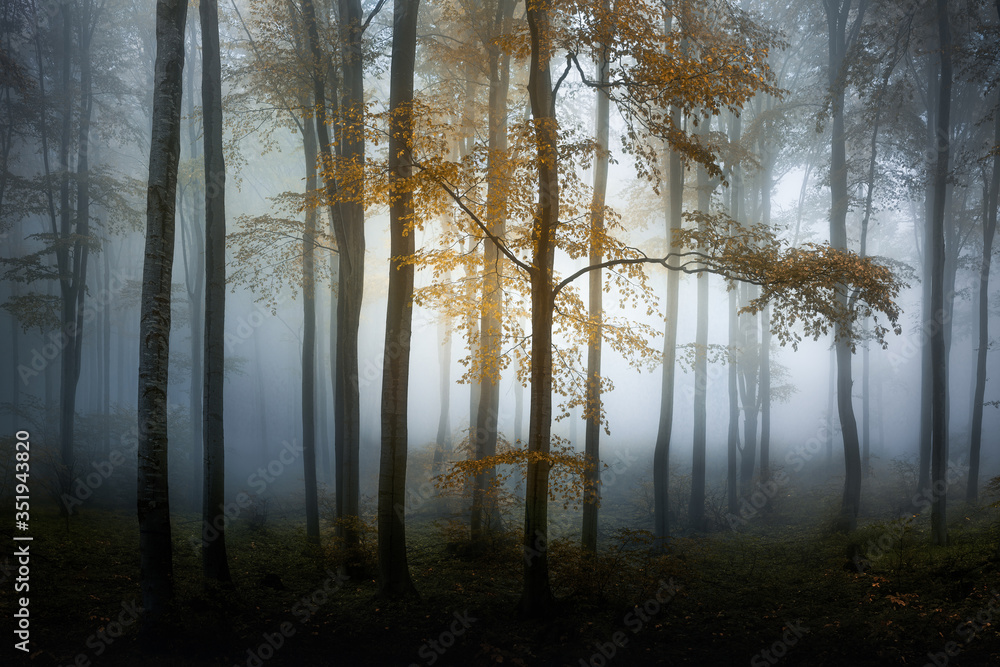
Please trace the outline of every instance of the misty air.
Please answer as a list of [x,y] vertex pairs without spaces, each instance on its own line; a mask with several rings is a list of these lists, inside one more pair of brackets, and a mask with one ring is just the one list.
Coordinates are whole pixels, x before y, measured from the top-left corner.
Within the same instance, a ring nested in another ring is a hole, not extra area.
[[319,667],[324,665],[484,667],[1000,665],[1000,357],[1000,287],[992,265],[1000,192],[1000,0],[4,0],[0,5],[0,371],[0,585],[9,665],[57,666]]

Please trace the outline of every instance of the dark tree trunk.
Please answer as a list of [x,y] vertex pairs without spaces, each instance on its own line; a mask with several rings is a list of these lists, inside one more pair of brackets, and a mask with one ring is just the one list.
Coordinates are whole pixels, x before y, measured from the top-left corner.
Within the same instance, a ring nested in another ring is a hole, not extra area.
[[[314,545],[320,544],[318,497],[316,462],[316,307],[315,260],[316,209],[308,206],[305,211],[305,223],[302,242],[303,337],[302,342],[301,407],[306,525],[307,540]],[[303,119],[303,141],[306,166],[306,191],[311,194],[316,188],[317,181],[316,170],[317,153],[313,119]]]
[[[727,507],[730,515],[735,515],[738,510],[738,476],[739,426],[740,414],[738,384],[738,370],[736,358],[740,335],[737,290],[731,288],[728,293],[728,379],[729,417],[727,440]],[[730,218],[739,222],[742,216],[742,169],[736,164],[733,171],[730,195]],[[730,140],[737,144],[741,139],[741,119],[734,115],[731,121]]]
[[147,221],[141,301],[138,400],[138,492],[137,497],[143,617],[148,629],[158,622],[173,596],[172,553],[168,485],[167,389],[169,348],[172,262],[173,254],[177,169],[180,147],[180,119],[184,54],[184,32],[187,4],[184,0],[158,0],[156,8],[156,37],[157,47],[147,195]]
[[[358,524],[360,493],[360,399],[358,359],[358,339],[364,283],[365,236],[364,231],[365,215],[363,201],[358,200],[344,200],[334,213],[334,231],[340,252],[337,324],[337,365],[335,396],[339,412],[335,437],[336,498],[341,537],[350,553],[357,550],[359,541]],[[343,82],[340,106],[341,119],[338,147],[346,168],[358,170],[360,181],[357,186],[363,191],[362,167],[365,161],[365,145],[362,131],[364,111],[364,79],[362,31],[363,19],[360,0],[339,0]],[[317,127],[321,153],[329,144],[318,121]]]
[[[667,539],[670,533],[669,516],[669,455],[673,422],[679,279],[678,271],[670,271],[667,277],[666,318],[663,351],[663,364],[659,420],[653,460],[654,511],[654,535],[661,540]],[[674,251],[672,235],[682,224],[683,170],[679,153],[671,150],[668,157],[667,238],[667,253]],[[675,108],[671,110],[676,126],[680,127],[680,111]]]
[[[547,456],[550,450],[552,371],[552,325],[554,309],[554,292],[552,277],[556,229],[559,211],[558,134],[547,44],[551,38],[549,19],[550,0],[543,0],[537,3],[527,3],[527,13],[531,50],[528,89],[536,143],[536,161],[538,173],[538,203],[532,224],[533,249],[530,275],[532,335],[530,365],[531,387],[528,445],[528,452]],[[525,519],[523,535],[524,565],[523,589],[519,605],[522,615],[536,617],[545,614],[551,606],[552,598],[548,572],[548,531],[549,461],[537,460],[528,462],[526,476]]]
[[[182,234],[182,247],[185,270],[186,289],[188,297],[191,323],[191,335],[190,344],[191,364],[189,390],[189,418],[191,427],[192,455],[192,483],[191,504],[198,510],[202,510],[202,487],[204,483],[203,448],[204,441],[202,408],[204,375],[203,358],[204,347],[203,330],[205,266],[204,261],[204,234],[202,222],[205,218],[203,189],[192,184],[191,244],[187,240],[185,220],[183,207],[179,211]],[[187,76],[187,91],[188,138],[192,160],[202,156],[198,139],[200,132],[194,120],[195,114],[193,76]],[[195,31],[192,22],[189,63],[194,63]]]
[[378,497],[378,563],[379,595],[392,597],[416,595],[408,568],[405,539],[405,492],[407,453],[407,410],[414,266],[404,260],[414,254],[414,209],[411,179],[412,172],[413,112],[413,85],[419,0],[395,0],[390,83],[388,170],[392,195],[390,206],[390,259],[382,392],[382,429]]
[[946,501],[947,475],[947,358],[945,346],[944,309],[944,271],[945,267],[944,222],[945,200],[949,167],[950,139],[950,115],[952,80],[952,67],[951,40],[947,0],[936,0],[940,47],[940,78],[936,129],[937,149],[932,216],[931,244],[925,253],[931,261],[933,276],[930,307],[935,326],[931,326],[930,341],[932,373],[932,425],[931,486],[933,493],[931,511],[931,529],[933,544],[947,545]]
[[[452,445],[451,438],[450,409],[452,338],[448,322],[442,317],[438,325],[438,337],[440,341],[438,349],[439,373],[439,399],[440,405],[438,426],[435,449],[432,467],[432,476],[440,475],[444,470],[444,464],[445,456],[451,452]],[[450,271],[445,278],[450,281]]]
[[[503,261],[498,246],[487,242],[484,246],[483,284],[480,314],[480,392],[475,434],[476,458],[480,460],[496,455],[499,396],[501,340],[503,309]],[[490,40],[487,50],[489,71],[488,150],[487,177],[488,182],[486,224],[492,235],[500,239],[505,236],[507,200],[504,163],[507,158],[507,103],[510,79],[509,74],[510,56],[502,53],[495,41]],[[499,517],[495,494],[491,489],[495,478],[495,469],[491,466],[476,476],[470,525],[473,543],[481,543],[486,535],[497,528]],[[509,32],[514,10],[515,0],[498,0],[492,33],[496,37]]]
[[[600,438],[602,405],[601,384],[602,329],[603,309],[602,270],[593,270],[589,276],[589,315],[591,331],[589,335],[585,415],[586,421],[584,454],[588,469],[586,476],[593,489],[592,494],[585,491],[581,537],[583,550],[596,554],[600,495]],[[595,159],[591,208],[591,238],[589,252],[589,265],[599,265],[603,260],[603,251],[600,241],[605,225],[605,205],[610,159],[610,100],[602,88],[598,88],[596,103],[596,139],[600,153]],[[606,85],[609,77],[609,63],[606,49],[602,47],[597,63],[598,85]],[[602,0],[602,10],[610,10],[610,0]]]
[[[997,223],[998,193],[1000,193],[1000,153],[995,153],[993,161],[991,181],[984,189],[984,199],[983,250],[979,278],[978,317],[978,346],[976,361],[969,461],[969,469],[967,487],[967,502],[974,503],[978,501],[978,492],[983,414],[986,378],[986,362],[989,343],[989,275],[991,268],[991,254]],[[994,144],[1000,144],[1000,112],[994,115]]]
[[[691,495],[689,505],[689,528],[694,531],[701,531],[704,526],[707,440],[708,328],[708,273],[702,272],[697,275],[696,334],[695,342],[693,415],[692,468]],[[697,172],[698,210],[707,214],[710,210],[712,189],[711,180],[704,166],[699,166]],[[701,121],[700,134],[707,139],[712,121],[708,118]],[[700,229],[704,230],[703,222]]]
[[[829,40],[828,78],[831,96],[832,131],[830,185],[831,189],[830,242],[834,248],[847,250],[846,219],[849,203],[844,106],[846,85],[844,67],[849,46],[855,39],[867,5],[866,0],[860,0],[849,36],[848,25],[853,0],[834,1],[828,0],[826,6]],[[837,324],[836,331],[839,339],[835,344],[837,367],[837,401],[845,454],[845,483],[841,509],[841,528],[854,531],[860,506],[861,486],[861,459],[857,425],[852,400],[852,352],[847,338],[850,334],[847,324]],[[846,296],[841,294],[836,297],[846,305]]]
[[225,503],[224,390],[226,271],[225,265],[226,237],[225,189],[226,171],[223,150],[221,71],[217,0],[201,0],[199,8],[202,40],[202,99],[204,134],[205,178],[205,267],[206,273],[205,312],[203,425],[204,445],[203,519],[205,526],[211,526],[215,531],[203,536],[203,568],[205,577],[225,582],[231,581],[226,550],[223,510]]

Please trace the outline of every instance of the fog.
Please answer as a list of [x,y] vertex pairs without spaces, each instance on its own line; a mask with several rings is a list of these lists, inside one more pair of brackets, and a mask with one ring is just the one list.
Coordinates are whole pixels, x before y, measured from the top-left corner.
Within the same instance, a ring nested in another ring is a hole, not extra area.
[[[0,351],[0,496],[30,502],[36,553],[110,527],[131,561],[115,567],[145,606],[144,633],[111,652],[125,665],[164,642],[161,628],[189,630],[201,598],[176,591],[205,582],[307,594],[336,573],[355,587],[341,607],[304,620],[366,637],[343,654],[369,663],[590,664],[611,660],[599,634],[676,576],[711,608],[722,576],[749,583],[787,551],[821,554],[807,569],[902,595],[947,596],[930,584],[976,567],[935,634],[987,604],[985,580],[995,576],[1000,447],[997,269],[991,265],[1000,179],[996,10],[977,2],[864,2],[563,3],[396,1],[204,4],[218,28],[173,0],[156,3],[183,30],[157,36],[153,7],[126,0],[7,1],[0,12]],[[687,601],[635,645],[626,664],[765,664],[744,645],[767,647],[791,624],[725,631],[733,644],[712,653],[707,631],[691,631],[694,654],[662,647],[694,615]],[[213,593],[210,604],[237,605],[238,629],[206,623],[194,646],[225,636],[220,649],[175,649],[174,664],[267,660],[253,642],[291,603]],[[790,662],[811,665],[828,653],[844,664],[909,664],[941,649],[911,639],[925,629],[915,617],[896,620],[902,648],[890,657],[866,639],[867,663],[825,631],[798,592],[783,591],[819,641]],[[58,664],[72,661],[91,624],[78,616],[80,600],[51,598],[32,609],[73,615],[65,626],[36,622],[30,645]],[[500,629],[445,652],[419,643],[440,630],[409,619],[447,617],[463,597]],[[536,620],[579,594],[584,608],[565,617],[594,626],[575,640],[524,639],[498,615],[500,606]],[[316,664],[323,645],[304,639],[274,664]],[[369,600],[409,600],[382,624]],[[900,556],[891,573],[877,540],[890,534]],[[997,658],[996,643],[964,653],[972,665]],[[500,582],[495,593],[466,578],[466,566]],[[771,611],[741,602],[736,618],[766,619]],[[402,633],[406,647],[395,654],[379,627]],[[63,561],[46,569],[47,589],[65,576]],[[97,564],[105,557],[87,550],[72,562]]]

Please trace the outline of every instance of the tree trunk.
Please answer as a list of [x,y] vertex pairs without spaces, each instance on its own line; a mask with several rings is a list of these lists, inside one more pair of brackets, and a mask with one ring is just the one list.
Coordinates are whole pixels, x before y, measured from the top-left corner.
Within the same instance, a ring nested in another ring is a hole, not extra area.
[[[826,8],[829,31],[829,52],[828,75],[831,97],[832,128],[830,185],[831,189],[830,242],[834,248],[847,250],[846,219],[849,203],[844,106],[846,81],[843,69],[849,45],[847,31],[852,0],[845,0],[841,3],[827,2]],[[841,509],[841,527],[849,532],[854,530],[860,505],[861,485],[861,459],[857,425],[852,402],[852,352],[847,338],[850,334],[846,324],[838,324],[835,331],[839,339],[835,344],[837,369],[837,400],[845,454],[845,483]],[[854,20],[854,26],[860,25],[867,5],[866,0],[860,0]],[[837,298],[846,306],[846,296],[839,294]],[[852,41],[856,32],[852,31]]]
[[[738,512],[738,477],[739,425],[740,414],[738,384],[738,369],[736,357],[740,336],[737,290],[731,288],[728,292],[728,383],[729,417],[727,440],[727,507],[729,514],[734,515]],[[730,206],[729,214],[732,220],[740,221],[742,214],[742,168],[734,166],[730,191]],[[741,120],[739,116],[733,115],[730,128],[730,141],[737,145],[741,139]]]
[[202,40],[202,99],[204,134],[205,178],[205,251],[206,288],[205,293],[204,402],[203,406],[204,454],[203,518],[205,526],[211,526],[215,532],[203,536],[203,567],[205,577],[225,582],[231,581],[226,550],[224,518],[225,492],[224,389],[226,270],[225,266],[226,238],[225,189],[226,173],[223,150],[221,71],[217,0],[201,0],[199,8]]
[[[753,481],[756,470],[758,443],[758,430],[760,407],[759,392],[760,351],[756,315],[746,314],[740,328],[740,343],[742,348],[739,360],[739,391],[744,414],[744,437],[741,461],[740,494],[747,497],[751,494]],[[742,303],[747,304],[754,298],[754,287],[744,283],[741,287]]]
[[[759,443],[760,459],[760,480],[766,480],[770,474],[771,391],[770,356],[771,327],[769,306],[765,306],[760,313],[760,350],[759,354],[760,364],[759,389],[760,415],[760,439]],[[761,183],[760,193],[761,197],[761,223],[769,227],[771,223],[771,199],[773,187],[773,171],[775,156],[766,142],[761,139],[761,149],[763,166],[760,173]],[[769,113],[773,107],[773,98],[768,98],[766,106]]]
[[[975,504],[978,500],[978,489],[982,435],[982,427],[986,377],[986,363],[989,344],[989,275],[991,268],[991,254],[997,223],[998,193],[1000,193],[1000,153],[995,153],[993,161],[992,176],[988,187],[984,187],[984,199],[985,203],[983,231],[983,252],[979,278],[978,321],[978,347],[976,361],[969,461],[969,469],[967,487],[967,501]],[[994,114],[994,144],[1000,144],[1000,114]]]
[[[931,487],[931,466],[933,419],[933,378],[931,344],[927,330],[921,330],[922,343],[921,348],[921,404],[918,479],[917,493],[929,492]],[[928,176],[924,207],[925,218],[922,260],[922,282],[921,321],[925,323],[933,323],[935,315],[931,308],[931,293],[934,280],[932,254],[932,243],[934,185],[930,173],[934,166],[928,163]],[[931,101],[938,98],[939,80],[933,67],[929,63],[928,70],[927,147],[930,155],[936,155],[936,143],[935,132],[937,111]]]
[[[659,420],[653,460],[654,513],[654,535],[661,540],[669,538],[669,454],[672,431],[676,353],[679,279],[679,272],[669,271],[667,278],[666,317],[663,352],[663,369]],[[682,224],[683,192],[683,169],[679,153],[671,150],[668,157],[667,238],[667,253],[674,251],[672,235]],[[680,127],[681,117],[679,109],[675,107],[670,110],[676,127]],[[668,18],[666,30],[670,31],[670,19]]]
[[[704,527],[706,476],[707,422],[707,397],[708,371],[707,362],[708,340],[708,272],[702,272],[697,275],[696,332],[694,369],[693,434],[691,496],[689,506],[689,526],[692,531],[701,531]],[[698,208],[700,212],[706,213],[710,211],[712,189],[711,180],[704,166],[699,166],[697,172]],[[707,139],[712,119],[707,118],[701,121],[700,134]],[[699,226],[704,231],[704,223]]]
[[[191,361],[189,388],[189,418],[191,429],[192,467],[192,488],[191,499],[192,507],[202,510],[202,487],[204,483],[203,448],[204,437],[202,408],[204,375],[203,360],[203,327],[205,270],[204,257],[204,233],[201,221],[205,219],[203,189],[199,187],[192,194],[191,237],[193,245],[189,252],[183,208],[179,210],[182,234],[182,247],[185,271],[185,284],[188,297],[191,323],[190,351]],[[194,121],[195,115],[193,76],[187,76],[187,91],[188,138],[192,160],[203,156],[199,148],[199,129]],[[194,22],[191,28],[189,64],[194,62],[195,37]]]
[[[450,407],[452,340],[448,322],[442,317],[438,324],[438,337],[440,341],[438,349],[439,371],[439,398],[440,406],[438,427],[432,469],[432,477],[444,473],[444,460],[446,455],[450,453],[452,447],[450,419]],[[450,280],[450,270],[444,280]]]
[[[503,262],[498,246],[489,242],[484,244],[483,284],[480,314],[480,392],[476,426],[476,458],[480,460],[496,455],[499,397],[500,365],[503,306]],[[510,78],[509,74],[510,56],[501,53],[498,45],[492,39],[487,48],[489,71],[488,150],[487,179],[488,183],[486,223],[491,234],[498,238],[504,238],[506,223],[507,195],[506,175],[507,132],[506,113]],[[497,528],[499,517],[495,493],[492,489],[495,477],[494,467],[490,466],[475,477],[471,523],[472,542],[480,544],[486,535]],[[510,31],[515,0],[498,0],[492,33],[497,37]]]
[[[360,397],[358,357],[358,340],[364,284],[365,239],[364,234],[365,213],[363,201],[358,199],[341,201],[333,216],[335,234],[339,251],[339,289],[337,305],[337,347],[335,400],[337,404],[335,443],[336,501],[339,533],[349,553],[356,553],[359,542],[358,524],[360,496]],[[343,82],[340,106],[341,117],[338,146],[344,168],[356,171],[358,192],[364,191],[363,166],[365,162],[364,133],[359,131],[364,122],[364,79],[362,31],[363,19],[360,0],[339,0]],[[326,125],[317,113],[317,128],[321,152],[329,150],[329,139],[326,135]],[[358,570],[356,561],[351,569]],[[328,181],[327,188],[335,183]]]
[[412,111],[417,22],[419,0],[395,0],[390,81],[388,168],[390,183],[390,261],[382,391],[382,429],[378,497],[378,551],[379,595],[394,597],[416,595],[408,568],[405,539],[405,490],[407,454],[408,380],[411,332],[414,266],[404,260],[414,255],[414,209],[411,179],[412,169],[413,115]]
[[[589,322],[586,400],[584,416],[586,420],[584,453],[587,465],[591,466],[584,475],[592,488],[592,493],[585,489],[581,535],[583,549],[590,553],[597,553],[598,513],[600,501],[600,438],[602,405],[601,384],[602,329],[603,309],[602,270],[593,270],[589,276]],[[610,100],[602,87],[597,90],[595,138],[600,152],[595,159],[591,208],[591,227],[589,257],[590,266],[603,262],[603,250],[600,240],[604,232],[604,212],[610,160]],[[599,85],[606,86],[609,78],[609,65],[606,47],[602,47],[596,64]],[[610,0],[602,0],[602,11],[610,10]]]
[[[559,214],[558,130],[551,80],[548,45],[551,38],[548,12],[552,0],[541,0],[526,7],[531,49],[528,89],[535,136],[538,177],[538,203],[532,224],[531,301],[532,336],[530,369],[531,387],[528,446],[529,453],[546,457],[550,451],[552,383],[552,328],[554,308],[554,293],[552,278],[556,228]],[[528,462],[526,476],[525,517],[523,540],[525,562],[522,594],[519,605],[522,615],[536,617],[545,614],[551,606],[552,596],[548,575],[547,526],[549,461],[542,459]]]
[[[301,386],[302,454],[303,458],[306,525],[306,536],[310,544],[318,546],[320,542],[316,456],[316,313],[315,258],[316,213],[315,207],[306,207],[302,246],[303,336],[301,361],[302,365]],[[303,119],[303,141],[306,166],[306,189],[309,194],[315,190],[317,182],[316,169],[317,148],[312,119]]]
[[950,136],[950,114],[952,79],[951,40],[947,0],[936,0],[940,47],[940,78],[936,129],[937,149],[932,216],[931,244],[927,249],[927,256],[931,259],[933,275],[930,309],[935,321],[930,333],[930,344],[933,388],[932,405],[931,488],[933,492],[931,511],[932,543],[939,545],[947,545],[946,501],[947,475],[947,359],[945,347],[944,312],[944,273],[945,265],[944,230],[945,198],[949,168]]
[[138,488],[137,501],[144,628],[149,629],[159,621],[173,595],[172,572],[172,551],[168,485],[167,388],[169,349],[171,287],[177,169],[179,154],[184,32],[187,4],[184,0],[157,0],[156,35],[157,46],[147,196],[147,221],[141,301],[138,406]]

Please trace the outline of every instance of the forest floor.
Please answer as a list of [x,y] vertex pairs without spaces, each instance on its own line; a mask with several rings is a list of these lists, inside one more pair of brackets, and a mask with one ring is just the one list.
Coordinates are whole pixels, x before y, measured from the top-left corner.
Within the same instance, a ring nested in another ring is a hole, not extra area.
[[[135,513],[88,507],[67,525],[55,509],[33,508],[30,582],[31,656],[13,665],[172,665],[260,667],[278,665],[527,665],[830,665],[1000,665],[1000,529],[996,509],[951,505],[949,546],[930,547],[926,518],[868,521],[848,538],[811,518],[809,499],[799,502],[784,502],[733,529],[674,539],[665,553],[650,548],[644,531],[621,531],[603,538],[599,557],[588,561],[570,540],[555,540],[548,549],[555,604],[541,619],[521,620],[514,613],[520,590],[522,559],[513,535],[500,536],[479,557],[466,554],[453,526],[418,516],[408,523],[409,564],[421,599],[402,602],[379,601],[373,576],[342,580],[329,549],[318,555],[306,551],[303,524],[271,518],[262,526],[237,518],[226,535],[235,588],[205,587],[200,576],[200,557],[192,544],[198,517],[175,513],[174,541],[175,607],[166,621],[167,639],[156,654],[142,652],[138,636],[141,597]],[[9,620],[15,612],[12,559],[2,560],[5,595],[0,596],[0,613]]]

